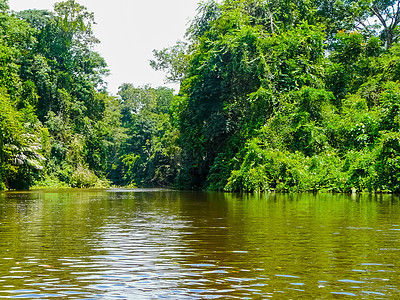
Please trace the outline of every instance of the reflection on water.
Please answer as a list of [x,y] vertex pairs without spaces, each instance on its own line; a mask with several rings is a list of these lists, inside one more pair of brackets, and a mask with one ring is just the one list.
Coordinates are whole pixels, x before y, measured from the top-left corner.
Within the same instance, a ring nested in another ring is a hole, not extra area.
[[395,196],[307,194],[293,195],[253,195],[145,190],[68,190],[0,194],[0,298],[141,299],[165,298],[174,299],[224,299],[229,298],[246,299],[293,299],[297,298],[312,299],[335,298],[376,299],[399,298],[400,210],[399,198]]

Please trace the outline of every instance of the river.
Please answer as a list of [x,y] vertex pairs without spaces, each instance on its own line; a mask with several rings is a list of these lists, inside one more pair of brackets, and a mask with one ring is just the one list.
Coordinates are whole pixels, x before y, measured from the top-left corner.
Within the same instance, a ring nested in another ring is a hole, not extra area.
[[334,298],[373,299],[400,299],[400,197],[389,195],[276,194],[257,195],[151,190],[122,190],[49,190],[0,194],[0,298],[117,299],[330,299]]

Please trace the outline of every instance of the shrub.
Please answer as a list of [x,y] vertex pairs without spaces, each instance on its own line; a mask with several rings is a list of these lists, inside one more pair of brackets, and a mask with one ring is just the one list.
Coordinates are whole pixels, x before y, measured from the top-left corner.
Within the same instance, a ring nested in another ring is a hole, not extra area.
[[93,171],[84,166],[80,165],[76,169],[72,175],[71,179],[70,180],[70,184],[72,187],[83,188],[95,187],[98,183],[99,182],[99,178],[95,175]]

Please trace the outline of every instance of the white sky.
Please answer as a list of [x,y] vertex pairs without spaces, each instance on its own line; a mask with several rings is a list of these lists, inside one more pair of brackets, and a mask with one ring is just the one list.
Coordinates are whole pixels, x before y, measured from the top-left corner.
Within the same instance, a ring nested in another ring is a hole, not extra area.
[[[114,0],[110,1],[100,0],[77,0],[76,2],[87,7],[89,12],[94,12],[96,24],[94,30],[96,36],[101,42],[96,49],[105,59],[111,72],[110,76],[105,79],[109,82],[108,90],[115,95],[121,83],[132,83],[136,86],[142,86],[149,83],[152,87],[168,86],[178,91],[179,85],[164,84],[164,73],[160,71],[154,71],[149,65],[153,49],[160,49],[174,45],[176,41],[184,39],[184,34],[188,25],[189,20],[195,16],[199,0]],[[9,0],[10,10],[19,11],[30,9],[46,9],[52,11],[54,3],[61,1],[47,0]]]

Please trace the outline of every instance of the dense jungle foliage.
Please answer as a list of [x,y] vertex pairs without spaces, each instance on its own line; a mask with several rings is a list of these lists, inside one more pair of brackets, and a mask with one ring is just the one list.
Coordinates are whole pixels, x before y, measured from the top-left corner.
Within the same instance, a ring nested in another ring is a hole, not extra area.
[[231,191],[308,191],[325,190],[342,192],[357,191],[383,191],[400,192],[400,47],[399,43],[400,1],[364,0],[327,1],[323,0],[267,1],[253,0],[225,0],[220,4],[214,1],[203,3],[187,32],[188,42],[155,52],[154,68],[169,70],[168,80],[180,80],[181,88],[178,96],[173,99],[173,124],[177,124],[180,133],[178,143],[181,149],[181,164],[176,183],[183,188],[202,188]]
[[243,0],[208,1],[200,4],[198,14],[187,29],[186,40],[166,49],[154,50],[154,60],[150,62],[154,69],[167,71],[167,80],[179,82],[182,87],[176,96],[169,88],[137,87],[129,83],[121,84],[117,97],[108,94],[104,78],[108,72],[104,59],[92,49],[99,42],[93,35],[94,15],[73,0],[57,3],[53,11],[29,10],[16,13],[9,10],[6,0],[0,1],[0,188],[19,189],[33,186],[54,187],[66,186],[85,187],[117,185],[156,186],[173,186],[186,189],[203,189],[250,192],[255,191],[381,191],[400,192],[400,47],[399,43],[400,1],[366,0],[297,0],[293,1]]
[[9,10],[7,1],[0,0],[0,189],[26,189],[32,186],[53,187],[86,187],[135,184],[146,185],[165,185],[171,182],[175,171],[175,130],[170,126],[168,111],[174,92],[166,88],[134,87],[128,84],[122,85],[118,97],[110,96],[106,89],[104,77],[108,72],[104,59],[92,49],[99,42],[93,35],[94,16],[86,8],[71,0],[55,4],[53,12],[42,10],[28,10],[16,13]]

